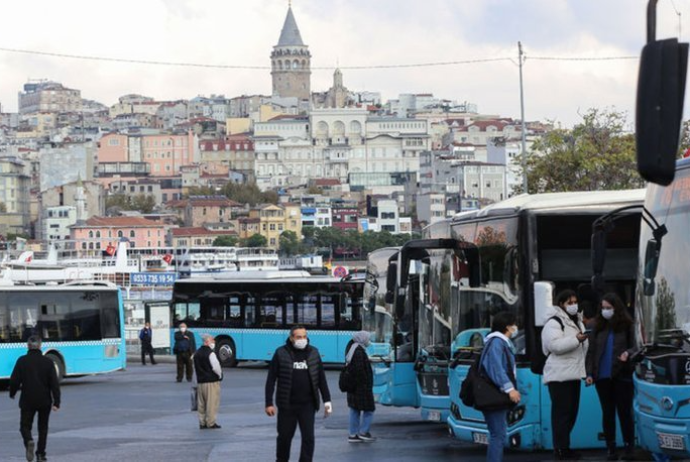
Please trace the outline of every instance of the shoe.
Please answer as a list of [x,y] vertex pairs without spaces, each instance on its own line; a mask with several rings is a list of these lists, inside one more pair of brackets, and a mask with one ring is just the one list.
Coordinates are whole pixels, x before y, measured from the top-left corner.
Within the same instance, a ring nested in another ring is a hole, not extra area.
[[353,436],[348,436],[348,443],[361,443],[364,441],[358,436],[360,435],[355,435]]
[[36,462],[47,462],[48,459],[47,458],[45,454],[37,454],[36,458]]
[[157,364],[157,362],[153,362],[150,364],[155,365]]
[[142,363],[142,366],[146,366],[146,363]]
[[563,460],[572,461],[581,459],[581,454],[576,452],[569,449],[555,449],[554,452],[554,460]]
[[200,429],[206,429],[209,427],[205,426],[207,425],[201,424],[199,426]]
[[623,456],[620,458],[623,460],[629,461],[636,460],[635,453],[634,445],[632,445],[626,444],[624,450]]
[[190,379],[187,379],[187,382],[192,382],[192,381],[191,377]]
[[178,383],[182,382],[182,379],[176,379],[177,384]]
[[607,442],[607,461],[616,461],[618,460],[618,456],[616,448],[616,444],[615,441],[613,442]]
[[222,428],[221,426],[217,424],[214,424],[210,426],[205,427],[208,429],[218,429]]
[[377,440],[377,438],[372,436],[368,431],[367,433],[358,435],[359,439],[360,439],[364,442],[373,442]]
[[31,440],[27,442],[26,447],[26,460],[29,462],[33,462],[34,458],[34,456],[35,444],[33,440]]

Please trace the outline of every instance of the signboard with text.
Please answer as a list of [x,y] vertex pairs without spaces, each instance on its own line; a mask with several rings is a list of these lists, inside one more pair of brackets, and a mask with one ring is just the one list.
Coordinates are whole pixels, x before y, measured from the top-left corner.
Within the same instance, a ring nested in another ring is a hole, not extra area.
[[130,285],[145,285],[150,286],[173,285],[176,279],[176,272],[143,272],[141,273],[132,273],[130,276]]

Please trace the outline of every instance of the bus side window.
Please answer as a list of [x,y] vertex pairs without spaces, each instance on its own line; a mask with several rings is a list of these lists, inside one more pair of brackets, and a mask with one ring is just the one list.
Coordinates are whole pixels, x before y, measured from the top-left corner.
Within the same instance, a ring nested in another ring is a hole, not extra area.
[[335,315],[336,301],[338,300],[339,294],[335,293],[322,293],[320,296],[321,301],[321,305],[320,316],[321,322],[320,326],[323,328],[331,328],[335,327]]
[[0,308],[0,343],[8,343],[10,339],[10,326],[8,312],[4,304]]
[[247,294],[245,301],[245,326],[250,328],[254,328],[258,327],[256,319],[256,298],[250,294]]
[[243,327],[242,306],[241,302],[242,298],[242,294],[232,294],[227,298],[228,310],[228,315],[229,325],[232,327]]
[[114,293],[85,293],[84,298],[88,300],[92,300],[94,304],[100,308],[101,314],[103,338],[119,338],[121,335],[120,329],[119,306],[118,296]]
[[297,311],[297,323],[306,326],[317,327],[318,294],[313,294],[303,293],[300,297],[296,305]]
[[280,293],[272,292],[274,293],[269,293],[262,296],[260,306],[260,318],[261,320],[260,327],[269,328],[273,328],[282,327],[283,323],[283,298]]
[[72,302],[71,311],[72,324],[74,331],[74,336],[75,340],[100,340],[103,338],[101,330],[99,308],[92,303],[80,298],[73,298]]

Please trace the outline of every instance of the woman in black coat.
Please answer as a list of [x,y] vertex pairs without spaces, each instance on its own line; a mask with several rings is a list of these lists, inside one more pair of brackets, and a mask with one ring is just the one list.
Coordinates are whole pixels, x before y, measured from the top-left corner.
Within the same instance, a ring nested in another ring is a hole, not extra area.
[[630,359],[636,348],[633,325],[633,321],[620,297],[614,293],[608,293],[602,297],[601,310],[595,319],[594,327],[590,336],[589,347],[586,359],[587,385],[595,385],[602,409],[604,434],[607,442],[608,460],[619,460],[616,451],[616,412],[618,415],[625,446],[624,460],[633,460],[634,438],[633,401],[634,392]]
[[373,373],[370,361],[366,352],[366,348],[370,343],[370,332],[361,331],[354,334],[352,341],[347,345],[346,367],[350,368],[355,384],[355,392],[347,392],[347,402],[350,409],[349,442],[372,442],[376,439],[370,435],[370,429],[375,409],[373,390]]

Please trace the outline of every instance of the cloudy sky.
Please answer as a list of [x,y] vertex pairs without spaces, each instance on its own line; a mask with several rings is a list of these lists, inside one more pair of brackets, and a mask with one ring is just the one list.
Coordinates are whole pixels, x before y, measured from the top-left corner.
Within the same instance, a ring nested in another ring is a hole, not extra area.
[[[556,120],[568,126],[579,119],[578,113],[592,107],[612,107],[633,113],[638,60],[583,61],[543,61],[536,57],[614,57],[637,56],[645,39],[645,0],[293,0],[293,10],[303,38],[312,53],[312,66],[324,67],[422,63],[512,57],[513,61],[420,68],[343,70],[345,85],[352,90],[380,91],[385,100],[401,93],[430,93],[443,98],[477,103],[481,112],[520,117],[516,41],[522,41],[527,58],[524,70],[527,119]],[[120,0],[116,1],[38,0],[28,2],[3,2],[0,47],[126,59],[269,67],[271,49],[277,42],[287,9],[287,0]],[[17,111],[17,93],[28,79],[47,78],[81,90],[83,97],[111,105],[123,94],[138,93],[161,99],[190,98],[200,94],[270,94],[271,84],[270,71],[179,67],[78,60],[0,51],[0,101],[5,111]],[[682,40],[690,36],[690,6],[683,0],[662,0],[659,6],[659,36],[679,36],[679,10]],[[332,82],[332,68],[312,72],[312,90],[326,90]]]

